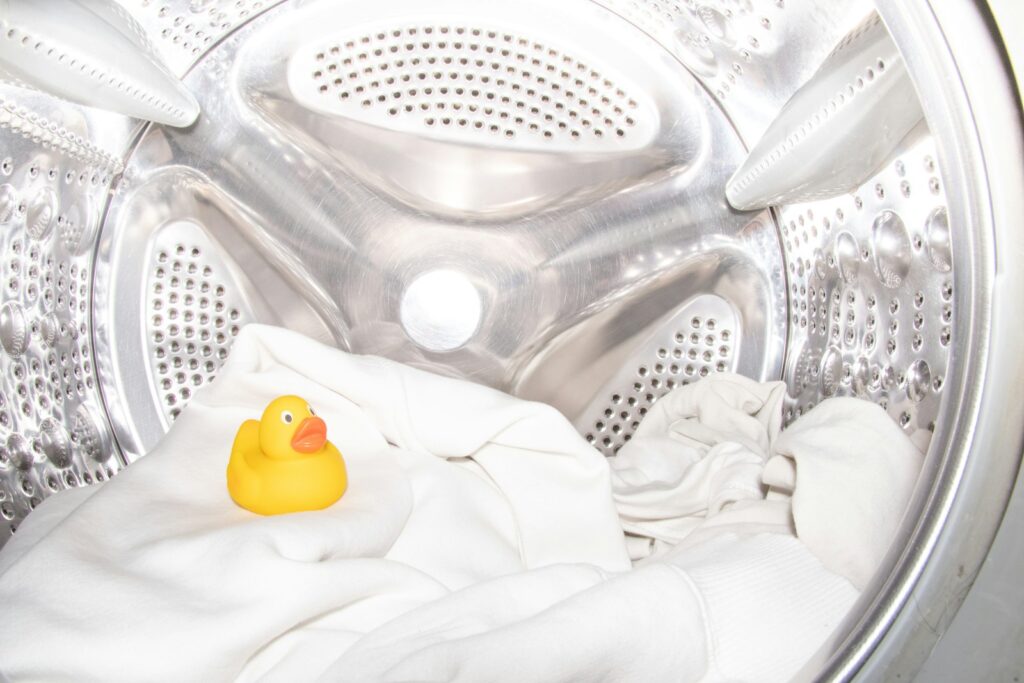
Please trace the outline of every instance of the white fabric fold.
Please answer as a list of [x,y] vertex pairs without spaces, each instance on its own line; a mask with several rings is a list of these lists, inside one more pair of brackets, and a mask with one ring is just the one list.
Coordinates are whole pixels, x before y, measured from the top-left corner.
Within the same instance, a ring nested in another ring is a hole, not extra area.
[[[738,525],[685,550],[677,549],[629,573],[606,577],[592,568],[577,566],[552,567],[478,584],[406,614],[366,636],[345,653],[323,674],[322,681],[461,681],[571,682],[576,681],[670,681],[692,683],[780,682],[789,680],[838,624],[858,595],[847,580],[830,572],[792,535],[756,532]],[[287,680],[275,673],[268,680]]]
[[786,387],[782,382],[760,383],[738,375],[718,374],[699,382],[679,388],[660,399],[650,410],[633,437],[611,461],[613,490],[624,528],[630,533],[651,538],[655,541],[650,549],[655,555],[678,543],[722,509],[740,500],[761,500],[764,496],[761,474],[771,441],[778,435],[781,423],[781,402]]
[[322,681],[463,681],[506,681],[548,683],[583,681],[697,681],[706,673],[708,656],[700,600],[685,577],[675,568],[663,564],[612,577],[580,565],[547,568],[474,586],[406,615],[366,637],[345,654],[325,674]]
[[633,558],[656,557],[671,548],[691,546],[733,528],[794,533],[827,569],[846,578],[863,590],[888,551],[911,496],[924,458],[913,442],[878,405],[856,398],[834,398],[823,401],[781,432],[783,383],[759,384],[740,376],[721,374],[678,389],[657,402],[635,435],[612,462],[614,495],[626,530],[632,535],[629,548]]
[[702,603],[709,653],[709,666],[704,681],[738,682],[790,681],[839,624],[858,596],[858,591],[843,577],[826,570],[819,559],[793,536],[781,533],[754,533],[750,527],[732,526],[700,542],[673,551],[664,559],[684,572]]
[[889,549],[914,489],[923,461],[923,454],[877,404],[853,398],[835,398],[824,401],[799,419],[774,442],[774,455],[765,468],[763,481],[774,489],[791,492],[794,521],[797,535],[828,569],[846,577],[859,589],[865,588]]

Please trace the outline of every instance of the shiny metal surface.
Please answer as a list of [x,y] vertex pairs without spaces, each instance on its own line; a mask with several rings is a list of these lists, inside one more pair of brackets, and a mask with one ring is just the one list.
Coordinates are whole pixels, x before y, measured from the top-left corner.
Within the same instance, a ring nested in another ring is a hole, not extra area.
[[806,667],[807,677],[868,680],[912,678],[928,657],[970,590],[1002,519],[1024,449],[1024,405],[1018,399],[1024,368],[1019,346],[1022,335],[1024,275],[1015,262],[1022,249],[1019,217],[1024,208],[1020,187],[1024,184],[1022,114],[1019,92],[985,8],[965,1],[884,6],[881,13],[905,57],[935,139],[942,181],[948,200],[953,243],[954,321],[955,340],[933,443],[922,481],[888,561],[831,645]]
[[99,392],[90,325],[93,250],[109,188],[131,133],[131,125],[123,118],[57,102],[40,93],[0,85],[0,260],[0,544],[5,540],[27,513],[52,491],[112,477],[123,465],[115,454]]
[[843,38],[813,76],[789,100],[727,184],[725,193],[733,207],[750,210],[768,206],[833,198],[855,191],[886,162],[911,130],[923,122],[923,114],[902,58],[877,14],[873,12]]
[[[916,677],[923,683],[949,683],[974,678],[980,670],[995,680],[1010,680],[1024,672],[1024,651],[1016,645],[1024,641],[1024,588],[1019,579],[1024,570],[1024,467],[1017,472],[1017,482],[993,543],[966,598]],[[1011,222],[1024,205],[1015,189],[1024,184],[1024,173],[1019,163],[1024,157],[1024,139],[1012,134],[995,136],[999,143],[991,163],[1000,165],[994,196],[997,222],[1007,217]],[[1021,97],[1024,74],[1024,7],[1013,0],[989,0],[989,10],[1003,40],[1002,52],[1017,78],[1018,120],[1024,116],[1024,101]],[[1004,90],[1004,99],[985,97],[991,107],[1005,106],[1012,113],[1012,83],[994,77],[990,85]],[[978,125],[1007,127],[1012,131],[1012,119],[980,121]],[[1017,198],[1014,205],[1000,190],[1007,190]],[[1015,160],[1018,164],[1016,174],[1011,168]],[[1012,165],[1009,170],[1003,165],[1004,161]]]
[[182,76],[220,40],[237,28],[284,0],[119,0],[144,30],[164,63],[175,75]]
[[710,2],[667,0],[596,0],[640,28],[684,64],[714,97],[749,147],[756,143],[784,105],[802,84],[808,81],[837,44],[871,9],[872,3],[861,0],[769,0],[762,2],[747,0],[721,0]]
[[[149,450],[196,388],[213,376],[240,325],[249,320],[284,323],[357,352],[376,353],[551,402],[582,425],[593,424],[594,402],[608,402],[626,359],[657,340],[677,336],[679,315],[724,315],[738,348],[705,368],[743,370],[759,378],[777,375],[781,366],[784,301],[780,251],[769,217],[734,213],[725,207],[720,187],[743,151],[727,120],[679,63],[619,17],[587,1],[544,12],[586,28],[570,43],[558,39],[526,4],[511,12],[504,3],[452,2],[436,6],[428,18],[412,4],[404,17],[382,24],[373,4],[353,1],[276,8],[238,32],[197,65],[185,81],[199,94],[204,117],[187,132],[153,127],[136,147],[110,206],[99,254],[95,308],[99,357],[112,359],[103,379],[118,441],[130,458]],[[350,104],[340,94],[384,72],[408,75],[403,85],[391,85],[414,110],[392,115],[394,92]],[[337,74],[352,50],[365,45],[366,65],[322,100],[317,71]],[[603,107],[631,130],[621,137],[585,109]],[[666,377],[637,396],[649,405],[670,386]],[[467,123],[473,118],[509,122],[498,133]],[[468,119],[438,128],[440,111]],[[640,411],[617,427],[624,439]],[[614,45],[615,64],[601,57]],[[677,370],[680,382],[688,377],[685,362]],[[422,37],[410,44],[411,26]]]
[[790,422],[823,398],[839,394],[857,395],[877,402],[926,449],[944,394],[954,326],[955,302],[947,203],[938,170],[933,139],[922,129],[895,152],[887,167],[849,195],[837,200],[786,205],[778,213],[788,267],[790,298],[790,347],[784,376],[788,387],[786,422]]
[[149,38],[130,13],[113,0],[48,0],[44,3],[27,0],[3,0],[0,4],[0,78],[20,86],[39,89],[70,101],[176,126],[190,125],[199,114],[195,99],[166,69],[154,52]]

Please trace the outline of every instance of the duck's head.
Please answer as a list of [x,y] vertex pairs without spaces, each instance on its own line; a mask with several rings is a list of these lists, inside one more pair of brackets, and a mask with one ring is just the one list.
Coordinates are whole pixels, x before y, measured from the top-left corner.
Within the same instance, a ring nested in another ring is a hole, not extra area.
[[316,415],[305,400],[296,396],[283,396],[272,401],[265,410],[261,418],[259,428],[259,442],[261,450],[266,456],[276,459],[294,459],[318,452],[324,448],[327,442],[327,430],[326,423]]

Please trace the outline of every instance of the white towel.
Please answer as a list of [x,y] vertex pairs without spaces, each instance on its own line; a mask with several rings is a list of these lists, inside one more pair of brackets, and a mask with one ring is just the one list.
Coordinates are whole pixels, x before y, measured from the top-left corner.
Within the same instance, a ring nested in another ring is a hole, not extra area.
[[[330,617],[332,642],[341,647],[401,613],[479,581],[560,562],[585,563],[605,571],[623,571],[630,565],[611,496],[607,464],[553,408],[512,398],[490,389],[421,372],[381,359],[348,355],[281,329],[253,326],[242,332],[218,381],[197,395],[156,450],[107,483],[51,496],[29,517],[0,555],[0,599],[9,628],[0,630],[0,668],[13,680],[226,680],[238,676],[250,658],[290,630],[318,633],[317,618]],[[257,417],[270,399],[287,392],[302,395],[327,419],[330,440],[343,452],[349,468],[350,490],[338,504],[324,511],[261,518],[235,506],[226,491],[225,470],[235,431],[244,419]]]

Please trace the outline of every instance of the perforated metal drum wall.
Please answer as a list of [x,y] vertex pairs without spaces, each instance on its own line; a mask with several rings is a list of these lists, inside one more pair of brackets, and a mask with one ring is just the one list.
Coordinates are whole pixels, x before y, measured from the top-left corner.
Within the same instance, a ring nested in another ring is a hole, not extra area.
[[853,195],[838,201],[784,207],[779,214],[788,259],[792,339],[786,378],[796,405],[787,410],[786,419],[791,421],[825,397],[841,394],[857,395],[879,402],[905,430],[926,441],[934,429],[953,337],[953,277],[948,213],[930,140],[924,135],[908,142],[897,158]]
[[60,104],[43,95],[5,86],[0,91],[0,284],[0,515],[4,541],[22,518],[51,492],[112,477],[123,465],[115,451],[98,387],[91,328],[92,256],[110,184],[123,167],[120,152],[105,147],[106,142],[125,137],[128,123],[115,117]]
[[[94,254],[111,187],[119,180],[129,143],[142,124],[123,117],[60,101],[44,94],[0,84],[0,362],[0,544],[16,529],[21,520],[50,493],[69,487],[89,484],[112,477],[126,464],[114,441],[98,378],[109,359],[95,356],[92,318]],[[130,2],[126,8],[142,20],[176,69],[183,70],[217,39],[253,15],[264,3],[178,3],[183,15],[171,14],[168,5]],[[183,40],[186,25],[192,34]]]
[[[827,396],[856,395],[876,401],[925,447],[938,410],[952,335],[952,261],[948,215],[929,132],[923,126],[914,131],[888,166],[845,198],[779,208],[776,214],[784,252],[789,306],[786,381],[790,392],[785,418],[788,423]],[[861,2],[829,3],[826,17],[823,6],[805,2],[723,3],[673,2],[669,0],[614,0],[604,3],[645,28],[674,54],[704,83],[750,143],[754,142],[796,86],[805,81],[831,48],[867,9]],[[851,94],[866,86],[863,80],[849,83]],[[809,26],[821,40],[810,40]]]
[[239,26],[283,0],[125,0],[121,4],[129,11],[144,29],[159,51],[165,64],[175,73],[181,75],[221,39]]

